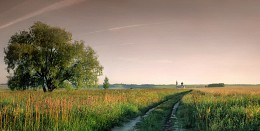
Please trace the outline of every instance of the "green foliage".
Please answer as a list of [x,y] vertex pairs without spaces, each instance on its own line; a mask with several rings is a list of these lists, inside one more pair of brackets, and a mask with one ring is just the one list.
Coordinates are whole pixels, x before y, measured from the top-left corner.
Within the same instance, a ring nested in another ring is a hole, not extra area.
[[62,83],[62,87],[66,89],[68,91],[73,90],[73,88],[72,84],[68,81],[67,80]]
[[210,84],[206,86],[208,87],[224,87],[225,86],[224,83],[214,83],[216,84]]
[[46,24],[40,22],[36,22],[28,31],[22,31],[13,35],[10,40],[7,48],[5,48],[5,56],[4,60],[7,65],[7,70],[10,74],[8,84],[9,88],[13,90],[24,90],[30,88],[35,88],[41,85],[44,91],[52,91],[62,85],[62,84],[66,79],[68,81],[76,87],[97,87],[97,83],[98,81],[97,77],[102,74],[103,67],[99,64],[98,58],[94,50],[90,47],[85,47],[83,41],[72,41],[72,34],[58,27],[53,27]]
[[103,87],[104,89],[108,89],[110,85],[109,82],[109,80],[106,76],[104,80]]

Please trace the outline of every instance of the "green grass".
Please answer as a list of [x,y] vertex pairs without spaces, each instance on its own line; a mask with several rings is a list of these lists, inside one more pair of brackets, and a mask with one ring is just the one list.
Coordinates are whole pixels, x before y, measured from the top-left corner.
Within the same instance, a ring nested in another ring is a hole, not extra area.
[[[178,117],[182,119],[183,123],[182,124],[187,128],[191,128],[195,130],[210,130],[217,131],[221,130],[242,131],[256,131],[260,129],[260,94],[252,94],[249,89],[247,95],[244,90],[243,94],[233,94],[234,91],[231,91],[231,89],[221,89],[221,93],[218,89],[213,90],[209,89],[203,89],[207,92],[198,91],[194,91],[190,94],[183,97],[181,105],[181,110],[179,110]],[[214,93],[207,93],[212,92]]]
[[159,131],[164,129],[163,125],[164,126],[167,120],[171,113],[173,107],[175,103],[176,103],[180,100],[183,95],[187,93],[188,92],[184,92],[173,95],[169,100],[168,100],[163,103],[155,108],[147,117],[143,118],[142,118],[141,122],[137,124],[136,129],[142,131]]
[[175,94],[185,90],[167,89],[134,89],[132,90],[92,90],[62,91],[57,91],[50,93],[44,93],[41,91],[13,91],[15,92],[8,91],[0,92],[0,130],[24,130],[28,131],[33,130],[86,130],[90,131],[95,130],[109,130],[114,126],[119,124],[128,118],[132,118],[144,113],[150,108],[161,102],[169,98]]

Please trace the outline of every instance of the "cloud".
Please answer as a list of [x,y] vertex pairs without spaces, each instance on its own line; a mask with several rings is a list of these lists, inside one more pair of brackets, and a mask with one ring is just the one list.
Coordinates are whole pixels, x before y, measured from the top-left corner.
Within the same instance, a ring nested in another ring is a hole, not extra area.
[[141,27],[145,26],[158,25],[165,24],[169,24],[173,22],[174,21],[170,20],[168,21],[164,21],[151,23],[139,24],[129,25],[123,26],[113,27],[106,29],[94,31],[82,34],[83,35],[88,35],[93,34],[100,33],[108,31],[117,31],[124,30],[128,29]]
[[107,30],[112,31],[121,30],[122,29],[126,29],[130,28],[143,26],[145,24],[137,24],[135,25],[130,25],[118,27],[115,27],[107,29]]
[[131,25],[123,26],[115,27],[107,29],[107,30],[112,31],[114,31],[126,29],[139,27],[148,26],[154,25],[167,24],[172,23],[172,21],[164,21],[160,22],[148,23],[143,24],[139,24]]
[[139,45],[136,43],[124,43],[120,44],[104,44],[92,46],[95,48],[101,48],[109,46],[109,47],[113,46],[117,47],[120,46],[125,47],[126,46]]
[[106,30],[96,30],[98,31],[88,32],[87,35],[89,34],[93,34],[103,32],[108,31]]
[[78,3],[85,1],[86,0],[64,0],[57,2],[53,4],[43,8],[32,13],[30,13],[26,15],[13,20],[8,23],[4,24],[5,25],[0,26],[0,29],[3,29],[8,27],[19,22],[26,20],[31,18],[42,14],[48,12],[71,6]]

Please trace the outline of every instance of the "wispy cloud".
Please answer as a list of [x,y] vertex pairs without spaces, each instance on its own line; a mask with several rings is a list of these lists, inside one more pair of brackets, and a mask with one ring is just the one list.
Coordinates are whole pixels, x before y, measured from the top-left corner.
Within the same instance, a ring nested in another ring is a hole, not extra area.
[[26,15],[13,20],[14,21],[11,21],[5,24],[0,26],[0,29],[3,29],[8,27],[19,22],[26,20],[31,18],[42,14],[48,12],[55,10],[56,10],[70,6],[71,6],[78,3],[85,1],[86,0],[63,0],[58,2],[57,2],[53,4],[43,8],[32,13],[30,13]]
[[121,44],[104,44],[93,46],[95,48],[99,48],[108,47],[109,45],[109,47],[113,46],[117,47],[120,46],[124,47],[127,46],[138,45],[138,43],[123,43]]
[[121,30],[122,29],[126,29],[130,28],[143,26],[145,24],[137,24],[135,25],[130,25],[118,27],[115,27],[107,29],[107,30],[112,31]]
[[103,32],[108,31],[106,30],[97,30],[95,31],[89,32],[86,34],[93,34]]
[[139,24],[130,25],[122,26],[113,27],[105,29],[94,31],[82,34],[83,35],[89,35],[99,33],[110,31],[117,31],[124,30],[128,29],[141,27],[154,25],[169,24],[173,22],[172,20],[168,21],[164,21],[151,23]]

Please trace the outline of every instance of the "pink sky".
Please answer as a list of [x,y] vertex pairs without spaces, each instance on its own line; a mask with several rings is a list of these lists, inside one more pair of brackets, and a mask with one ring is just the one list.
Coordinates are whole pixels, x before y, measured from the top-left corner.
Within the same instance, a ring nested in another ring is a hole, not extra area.
[[0,3],[0,46],[0,70],[2,73],[0,76],[0,83],[6,83],[6,76],[8,75],[5,69],[3,48],[7,46],[9,38],[17,31],[27,29],[36,21],[42,21],[55,26],[59,26],[65,28],[72,33],[75,40],[83,40],[97,51],[100,61],[104,67],[104,76],[99,78],[102,82],[105,75],[109,78],[111,83],[129,83],[142,84],[146,83],[157,84],[174,84],[176,80],[189,84],[215,83],[219,82],[239,84],[243,83],[254,84],[260,83],[259,75],[260,73],[260,38],[260,1],[254,0],[247,1],[243,0],[169,0],[54,0],[50,1],[34,0],[2,0]]

